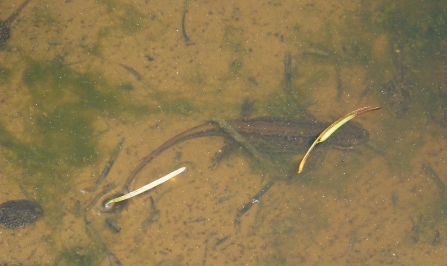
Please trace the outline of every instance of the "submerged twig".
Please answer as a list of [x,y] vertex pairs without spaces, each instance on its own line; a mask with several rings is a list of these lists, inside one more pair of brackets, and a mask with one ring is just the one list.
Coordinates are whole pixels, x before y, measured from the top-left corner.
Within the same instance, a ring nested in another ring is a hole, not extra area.
[[246,203],[242,209],[238,211],[238,212],[234,221],[234,225],[237,226],[239,226],[241,217],[249,210],[250,210],[254,203],[255,202],[259,201],[260,198],[274,185],[275,181],[274,179],[270,181],[253,197],[251,202]]
[[95,184],[93,191],[96,191],[99,186],[103,181],[106,177],[110,171],[114,163],[117,158],[125,140],[125,138],[122,138],[112,153],[112,154],[103,170],[100,174]]
[[188,0],[185,0],[183,13],[182,18],[182,33],[184,38],[187,43],[191,42],[190,41],[190,39],[188,35],[187,34],[185,26],[185,22],[187,10]]
[[131,74],[139,81],[143,83],[143,84],[149,88],[154,91],[156,91],[155,86],[145,80],[143,76],[137,71],[133,68],[129,66],[123,64],[119,64],[119,65]]
[[427,160],[423,160],[422,163],[422,169],[424,170],[425,174],[429,176],[440,190],[443,192],[445,191],[446,187],[442,180],[439,177],[430,165]]

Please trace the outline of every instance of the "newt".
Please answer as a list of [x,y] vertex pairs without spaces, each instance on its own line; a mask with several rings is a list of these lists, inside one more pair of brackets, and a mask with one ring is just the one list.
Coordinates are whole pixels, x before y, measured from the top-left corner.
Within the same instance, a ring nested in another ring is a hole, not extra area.
[[[282,118],[268,117],[259,117],[259,118],[228,121],[228,124],[240,134],[258,150],[262,152],[289,153],[298,153],[306,150],[320,133],[327,127],[327,124],[313,121],[293,121]],[[150,162],[164,151],[173,146],[187,140],[203,137],[219,136],[229,139],[228,134],[223,131],[216,122],[209,121],[184,131],[173,137],[165,142],[142,159],[139,165],[131,172],[124,185],[124,190],[129,190],[129,186],[141,170]],[[351,148],[356,145],[366,142],[369,138],[368,132],[362,128],[359,124],[351,122],[342,127],[326,141],[339,148]],[[224,150],[217,159],[221,159],[223,155],[227,154],[238,147],[234,144],[229,144],[221,150]]]

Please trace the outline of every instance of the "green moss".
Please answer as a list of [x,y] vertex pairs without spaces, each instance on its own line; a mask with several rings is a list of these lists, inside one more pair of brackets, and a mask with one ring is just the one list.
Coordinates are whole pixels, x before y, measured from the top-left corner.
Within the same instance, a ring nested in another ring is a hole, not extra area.
[[7,158],[14,162],[22,168],[29,171],[33,172],[37,170],[41,170],[49,165],[52,161],[53,155],[48,151],[46,151],[37,145],[35,144],[28,144],[21,141],[10,132],[6,128],[3,124],[0,124],[0,145],[8,149],[3,152],[3,153]]
[[123,83],[115,86],[115,88],[119,89],[120,90],[128,91],[132,91],[134,88],[133,84],[130,82],[125,82],[127,83]]
[[102,38],[108,37],[113,30],[111,27],[105,27],[100,29],[97,35],[97,37],[101,39]]
[[[258,105],[261,110],[265,110],[270,116],[282,117],[292,119],[305,119],[310,117],[307,111],[303,106],[305,104],[307,97],[305,92],[302,88],[316,87],[315,85],[325,73],[317,71],[314,73],[308,74],[299,72],[298,68],[291,66],[286,57],[285,64],[285,69],[282,81],[278,85],[278,92],[271,94],[268,100],[264,102],[260,102]],[[302,77],[306,77],[306,79],[302,81]],[[300,82],[300,85],[295,85]]]
[[164,100],[160,99],[160,105],[161,107],[160,111],[170,113],[187,115],[191,113],[195,110],[197,110],[197,108],[189,101],[180,97],[176,99],[169,99],[169,101],[165,99]]
[[206,83],[205,77],[206,77],[199,68],[195,68],[188,70],[186,79],[185,80],[186,83],[192,87],[197,86],[201,86]]
[[[64,90],[69,88],[66,86],[71,86],[69,82],[64,69],[59,67],[57,64],[54,65],[50,63],[43,63],[32,61],[29,65],[28,69],[24,70],[23,79],[24,83],[28,86],[30,92],[37,107],[44,110],[48,108],[50,103],[59,104],[62,103],[59,101],[64,94]],[[59,76],[59,80],[55,79]]]
[[2,66],[0,66],[0,84],[3,84],[9,82],[12,73],[10,69]]
[[[0,124],[0,145],[7,148],[4,153],[6,157],[29,174],[40,173],[47,178],[61,175],[69,169],[83,167],[95,162],[97,158],[98,145],[95,139],[97,135],[93,125],[97,119],[104,114],[111,116],[126,116],[130,118],[151,114],[159,109],[145,105],[134,105],[129,98],[128,92],[116,89],[95,73],[80,73],[63,65],[63,58],[57,57],[51,61],[39,61],[29,60],[28,66],[23,73],[23,81],[27,87],[31,96],[28,109],[31,117],[30,123],[25,125],[25,132],[33,132],[32,136],[22,136],[14,132],[9,132],[5,125]],[[175,112],[181,113],[191,109],[185,101],[184,103],[176,106]]]
[[39,7],[34,9],[32,19],[32,24],[38,27],[40,27],[45,26],[45,27],[49,26],[54,27],[60,24],[60,22],[54,17],[52,12],[47,8],[43,7]]
[[447,2],[443,1],[430,1],[425,3],[421,9],[420,1],[414,0],[405,1],[401,0],[395,1],[391,4],[385,1],[376,7],[371,9],[371,13],[367,14],[367,21],[372,24],[378,26],[391,35],[394,39],[393,41],[398,44],[398,48],[404,51],[408,62],[418,62],[425,59],[429,60],[439,58],[440,55],[446,55],[445,47],[447,40],[447,18],[444,11],[447,10]]
[[107,10],[110,14],[114,12],[117,8],[120,1],[114,0],[100,0],[96,1],[103,5],[106,6]]
[[243,63],[242,62],[238,60],[233,60],[235,61],[232,61],[229,68],[230,68],[230,73],[233,74],[238,74],[238,73],[241,69],[243,67]]
[[63,262],[63,265],[74,266],[82,265],[85,266],[94,265],[98,265],[100,261],[99,262],[99,258],[97,254],[92,254],[82,248],[75,248],[71,250],[66,250],[59,256],[58,261],[59,262]]
[[236,52],[236,53],[245,51],[245,49],[243,45],[242,33],[241,32],[238,28],[231,26],[229,26],[225,28],[224,42],[222,42],[234,52]]
[[[146,17],[147,16],[139,12],[138,8],[133,5],[113,0],[101,0],[98,2],[107,7],[107,11],[111,14],[115,15],[117,11],[119,11],[118,18],[117,28],[120,28],[124,33],[128,34],[132,34],[146,27],[144,22]],[[121,12],[125,12],[123,16]]]
[[102,57],[102,52],[104,44],[104,38],[105,38],[110,35],[110,32],[114,29],[110,27],[104,27],[99,30],[96,37],[95,41],[93,45],[87,46],[83,45],[84,50],[90,55],[93,55],[98,57]]
[[257,258],[257,265],[261,266],[264,265],[268,266],[273,265],[288,265],[287,262],[287,258],[279,253],[275,253],[273,254],[269,254]]
[[434,201],[425,202],[420,205],[414,207],[415,212],[411,215],[412,219],[413,229],[410,233],[409,238],[416,239],[424,243],[428,243],[434,246],[438,245],[444,238],[439,236],[445,236],[447,230],[444,225],[447,217],[447,203],[445,194],[439,194],[441,195]]
[[97,144],[95,138],[92,127],[93,119],[88,113],[83,112],[82,105],[73,104],[68,104],[59,107],[47,115],[39,117],[36,124],[41,133],[46,135],[41,144],[43,149],[48,151],[59,159],[57,163],[68,164],[77,167],[87,165],[95,161],[97,152],[96,151]]
[[144,21],[145,16],[141,13],[139,12],[137,8],[132,5],[126,5],[122,8],[125,10],[125,16],[120,18],[120,27],[122,28],[123,32],[132,34],[144,28]]
[[[127,102],[128,94],[124,91],[113,89],[99,74],[92,72],[82,73],[75,71],[71,68],[62,66],[58,63],[43,61],[45,62],[31,61],[28,66],[23,75],[23,81],[27,85],[32,96],[33,108],[42,113],[49,113],[55,111],[59,106],[69,104],[65,109],[69,108],[73,109],[73,115],[77,113],[85,116],[88,111],[93,111],[106,112],[109,114],[117,114],[124,110],[130,110],[132,106]],[[137,106],[137,110],[142,107]]]
[[371,58],[372,42],[367,38],[357,38],[357,35],[352,35],[344,40],[346,41],[342,44],[347,50],[347,58],[341,58],[337,57],[336,61],[333,62],[335,63],[351,65],[354,64],[359,64],[363,66],[367,66],[370,64]]

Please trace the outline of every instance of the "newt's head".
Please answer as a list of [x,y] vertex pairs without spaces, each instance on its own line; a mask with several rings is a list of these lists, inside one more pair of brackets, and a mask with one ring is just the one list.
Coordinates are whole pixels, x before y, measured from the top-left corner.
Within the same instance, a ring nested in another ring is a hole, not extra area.
[[342,148],[350,148],[357,145],[364,143],[369,139],[369,134],[360,124],[353,122],[349,122],[342,126],[335,132],[331,136],[328,140],[332,145]]

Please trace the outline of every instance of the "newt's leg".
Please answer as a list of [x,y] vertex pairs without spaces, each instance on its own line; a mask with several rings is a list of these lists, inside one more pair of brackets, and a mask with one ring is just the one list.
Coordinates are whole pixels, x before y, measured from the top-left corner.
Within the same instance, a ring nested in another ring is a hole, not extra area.
[[221,148],[214,156],[212,160],[212,163],[209,168],[212,169],[216,169],[221,161],[226,158],[238,148],[237,144],[233,141],[227,141],[226,145]]

